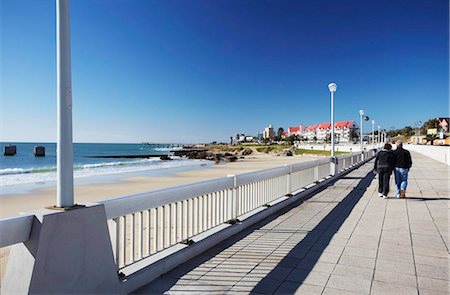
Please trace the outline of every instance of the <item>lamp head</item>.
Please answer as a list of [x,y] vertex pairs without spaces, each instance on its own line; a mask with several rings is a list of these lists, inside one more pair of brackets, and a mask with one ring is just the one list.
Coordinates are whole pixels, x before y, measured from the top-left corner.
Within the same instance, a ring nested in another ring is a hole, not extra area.
[[365,115],[364,114],[364,110],[359,110],[360,117],[361,116]]
[[332,93],[336,92],[337,88],[337,85],[334,83],[330,83],[328,86],[330,92],[332,92]]
[[373,126],[375,123],[375,121],[373,119],[372,122]]

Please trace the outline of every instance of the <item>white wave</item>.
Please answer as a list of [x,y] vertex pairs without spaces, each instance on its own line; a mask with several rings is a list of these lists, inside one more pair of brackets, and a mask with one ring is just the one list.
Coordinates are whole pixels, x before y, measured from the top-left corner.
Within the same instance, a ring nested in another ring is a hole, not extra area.
[[154,150],[159,151],[165,151],[180,150],[184,148],[182,147],[168,147],[164,148],[154,148]]
[[0,175],[4,175],[19,174],[31,173],[32,171],[32,169],[16,168],[7,168],[5,169],[0,169]]
[[[142,159],[135,161],[121,162],[123,165],[118,162],[113,162],[94,164],[88,164],[80,166],[74,170],[74,178],[95,177],[95,176],[108,175],[146,171],[152,170],[191,166],[196,167],[203,166],[210,161],[202,160],[191,160],[181,157],[173,157],[173,161],[163,161],[158,158]],[[29,169],[30,172],[19,174],[11,172],[8,174],[0,174],[0,187],[4,186],[35,183],[42,183],[51,182],[56,180],[56,173],[54,168],[45,168],[44,172],[38,173],[34,173],[35,169]],[[135,165],[126,165],[131,162]],[[87,165],[87,168],[82,167]],[[10,169],[17,169],[15,168],[7,168]]]

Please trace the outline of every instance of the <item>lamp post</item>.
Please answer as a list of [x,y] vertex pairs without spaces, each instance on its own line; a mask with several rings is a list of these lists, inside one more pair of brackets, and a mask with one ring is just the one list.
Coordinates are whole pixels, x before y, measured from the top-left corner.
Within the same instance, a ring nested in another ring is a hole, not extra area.
[[381,148],[381,144],[380,139],[381,139],[380,134],[380,125],[378,125],[378,131],[377,138],[378,144],[378,148]]
[[335,143],[334,124],[334,93],[335,93],[337,89],[337,85],[334,83],[330,83],[328,86],[331,96],[331,155],[333,163],[333,175],[337,174],[336,173],[336,164],[337,164],[335,160]]
[[68,208],[74,206],[73,185],[73,153],[72,130],[72,98],[71,75],[70,31],[69,4],[69,0],[56,0],[56,25],[57,73],[57,196],[56,207]]
[[359,110],[360,118],[360,145],[361,153],[363,153],[363,122],[364,110]]
[[375,120],[372,120],[372,149],[376,148],[375,147],[374,138],[374,130]]

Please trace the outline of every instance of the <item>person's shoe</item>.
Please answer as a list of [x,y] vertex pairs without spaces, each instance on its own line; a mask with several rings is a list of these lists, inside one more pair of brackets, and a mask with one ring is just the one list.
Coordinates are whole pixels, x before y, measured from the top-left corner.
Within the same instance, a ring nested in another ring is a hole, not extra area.
[[383,197],[383,194],[381,193],[378,194],[379,197]]
[[396,197],[398,200],[400,198],[400,194],[397,194]]
[[383,194],[383,199],[388,199],[388,196],[384,195]]
[[401,189],[400,192],[400,198],[406,198],[405,190]]

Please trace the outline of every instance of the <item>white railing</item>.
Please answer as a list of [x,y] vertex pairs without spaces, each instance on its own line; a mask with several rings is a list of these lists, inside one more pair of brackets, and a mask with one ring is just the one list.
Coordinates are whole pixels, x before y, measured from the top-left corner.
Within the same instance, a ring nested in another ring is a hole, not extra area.
[[[199,234],[224,223],[233,223],[241,216],[302,188],[306,187],[331,176],[331,157],[317,160],[236,175],[169,188],[152,191],[146,193],[101,201],[105,206],[107,217],[110,221],[111,234],[117,267],[120,270],[134,263],[172,246],[178,243],[190,243],[190,239]],[[338,157],[338,173],[347,169],[362,161],[362,154],[351,154]],[[365,153],[365,158],[372,156],[374,152],[370,151]]]
[[[331,158],[324,158],[316,160],[236,175],[184,185],[156,190],[139,194],[101,201],[98,203],[104,204],[110,230],[112,244],[116,265],[119,271],[126,267],[176,244],[181,243],[190,243],[190,239],[197,235],[224,223],[234,223],[243,215],[277,200],[281,197],[289,195],[331,176]],[[0,247],[27,241],[30,235],[34,215],[25,215],[17,217],[0,220]],[[358,153],[338,157],[337,171],[342,172],[362,162],[362,155]],[[375,150],[364,152],[364,159],[368,159],[375,155]]]

